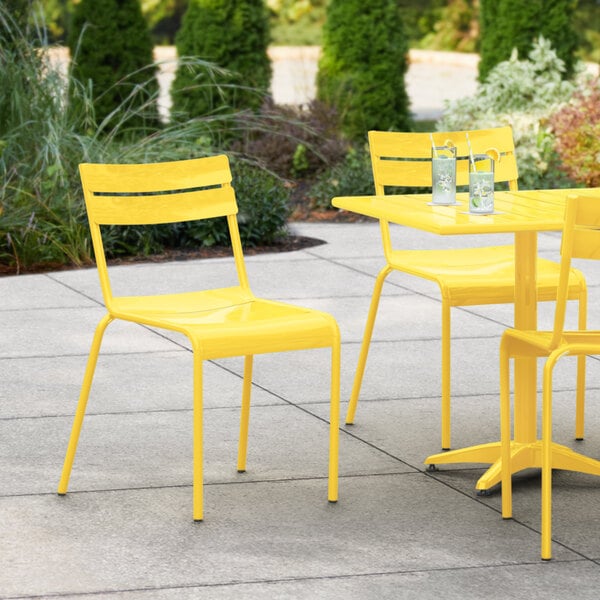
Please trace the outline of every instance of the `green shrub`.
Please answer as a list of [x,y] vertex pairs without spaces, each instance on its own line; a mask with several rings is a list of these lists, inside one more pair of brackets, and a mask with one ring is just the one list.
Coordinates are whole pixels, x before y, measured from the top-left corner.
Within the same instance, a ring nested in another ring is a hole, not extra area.
[[[68,43],[73,61],[72,76],[86,86],[90,83],[94,102],[94,116],[96,122],[106,128],[115,127],[116,119],[123,116],[122,106],[127,103],[130,107],[128,128],[156,128],[158,123],[156,67],[153,63],[153,44],[140,8],[139,0],[82,0],[75,7]],[[71,95],[73,104],[80,99],[79,86],[71,86]],[[118,115],[112,114],[119,108]]]
[[561,161],[561,168],[569,178],[578,183],[591,187],[600,187],[600,82],[596,79],[589,82],[575,93],[569,102],[556,112],[549,120],[550,128],[556,139],[555,148]]
[[175,40],[179,57],[193,56],[199,57],[227,71],[220,71],[217,81],[213,80],[214,74],[183,63],[177,70],[175,79],[172,85],[173,109],[183,115],[194,117],[222,111],[228,112],[241,109],[258,110],[270,86],[271,66],[267,51],[269,40],[269,29],[267,12],[262,0],[191,0]]
[[387,129],[406,130],[410,128],[409,103],[404,79],[407,68],[407,40],[403,29],[402,12],[396,0],[331,0],[327,9],[327,20],[324,27],[323,53],[319,65],[317,80],[317,97],[327,104],[336,107],[341,120],[343,132],[352,140],[364,142],[369,129]]
[[558,58],[549,41],[541,38],[535,42],[527,60],[519,60],[515,52],[509,60],[499,64],[491,70],[485,82],[479,85],[475,96],[448,103],[438,126],[439,131],[485,128],[512,125],[519,171],[519,185],[524,188],[564,186],[569,185],[562,172],[558,169],[553,137],[547,125],[547,117],[560,105],[571,97],[576,88],[575,84],[563,79],[564,63]]
[[336,110],[314,99],[306,108],[300,109],[290,106],[279,106],[269,102],[263,106],[260,113],[263,127],[259,128],[247,129],[247,134],[233,145],[232,149],[244,155],[253,157],[265,167],[283,178],[309,177],[338,162],[345,156],[349,145],[339,136],[338,119]]
[[578,35],[574,27],[574,15],[578,0],[530,0],[526,2],[519,0],[481,0],[480,16],[481,28],[479,78],[482,82],[487,78],[492,68],[498,64],[509,59],[516,48],[520,56],[527,56],[531,49],[535,39],[542,36],[551,42],[558,56],[563,62],[565,67],[562,76],[569,79],[573,74],[576,60],[575,55],[578,44]]
[[374,193],[374,184],[369,153],[366,147],[351,148],[344,159],[322,173],[311,187],[308,193],[312,207],[321,210],[327,210],[332,208],[331,203],[332,198],[336,196],[363,195],[370,195]]
[[278,242],[287,235],[286,223],[289,212],[289,200],[290,192],[282,180],[257,167],[237,160],[232,167],[233,183],[239,208],[238,219],[242,243],[246,246],[254,246],[264,244],[270,245]]

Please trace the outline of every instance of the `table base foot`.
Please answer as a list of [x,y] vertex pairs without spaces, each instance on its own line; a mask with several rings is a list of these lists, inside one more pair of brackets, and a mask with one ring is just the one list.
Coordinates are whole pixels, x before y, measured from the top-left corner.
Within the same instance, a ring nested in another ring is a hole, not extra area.
[[[493,463],[477,482],[476,487],[478,491],[488,490],[500,482],[502,464],[500,458],[500,443],[496,442],[429,456],[424,463],[430,465],[460,463]],[[552,444],[552,469],[575,471],[600,476],[600,461],[588,457],[560,444]],[[513,474],[528,468],[541,468],[541,440],[529,443],[511,442],[511,473]]]

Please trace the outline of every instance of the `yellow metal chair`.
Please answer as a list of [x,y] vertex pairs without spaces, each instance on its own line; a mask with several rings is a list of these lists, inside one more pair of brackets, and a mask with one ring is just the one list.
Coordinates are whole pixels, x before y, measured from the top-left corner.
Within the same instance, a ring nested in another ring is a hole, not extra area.
[[[377,276],[366,324],[346,418],[347,425],[353,423],[365,369],[366,362],[382,289],[386,277],[395,270],[433,281],[439,285],[442,299],[442,379],[441,402],[441,444],[443,450],[449,450],[451,445],[450,374],[451,307],[514,302],[515,269],[514,264],[514,245],[504,246],[434,250],[397,250],[392,247],[389,223],[382,217],[380,226],[386,263]],[[468,163],[469,151],[466,134],[468,132],[473,152],[478,153],[489,152],[496,157],[495,182],[508,182],[509,190],[517,190],[518,175],[511,127],[484,130],[426,133],[387,132],[370,131],[368,135],[376,195],[384,195],[388,186],[431,187],[431,168],[432,138],[437,146],[452,145],[457,149],[457,186],[468,185]],[[538,301],[555,301],[559,269],[558,263],[538,258],[537,267]],[[572,269],[567,296],[571,299],[579,299],[580,314],[580,326],[586,326],[586,283],[581,273]],[[584,380],[585,363],[582,357],[579,367],[579,391],[576,412],[576,438],[583,438]]]
[[[228,160],[225,155],[192,160],[139,165],[81,164],[80,172],[99,276],[107,313],[97,326],[90,353],[58,489],[61,496],[66,492],[101,342],[106,328],[115,318],[184,333],[192,343],[194,367],[193,418],[193,517],[197,522],[203,519],[203,449],[202,411],[203,360],[233,356],[245,356],[237,471],[245,472],[253,359],[254,354],[317,348],[331,348],[331,391],[329,449],[328,500],[335,503],[338,496],[338,451],[340,364],[340,334],[335,318],[323,312],[255,297],[250,289],[245,268],[236,215],[237,207]],[[102,242],[101,225],[152,224],[187,221],[226,216],[230,234],[239,285],[217,289],[153,296],[113,296]]]
[[[546,560],[551,559],[551,517],[552,469],[568,469],[597,474],[600,463],[552,443],[552,379],[554,366],[562,356],[582,356],[600,354],[600,330],[565,331],[564,327],[572,258],[600,260],[600,198],[572,196],[567,202],[561,250],[561,268],[553,331],[530,331],[507,329],[501,340],[500,361],[502,482],[502,516],[509,519],[512,515],[511,460],[510,385],[509,359],[519,357],[539,358],[546,357],[543,374],[542,431],[541,454],[542,482],[542,518],[541,557]],[[577,457],[577,464],[568,458]]]

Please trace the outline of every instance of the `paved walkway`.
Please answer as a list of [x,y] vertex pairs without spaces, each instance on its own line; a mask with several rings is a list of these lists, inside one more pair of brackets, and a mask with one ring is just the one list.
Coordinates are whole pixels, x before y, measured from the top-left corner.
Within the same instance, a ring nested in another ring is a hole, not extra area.
[[[473,491],[483,465],[451,465],[432,475],[424,471],[423,458],[439,449],[440,307],[438,291],[426,281],[395,274],[385,287],[355,426],[341,429],[340,501],[330,506],[326,499],[328,387],[328,352],[318,350],[256,357],[248,471],[238,475],[235,465],[242,364],[238,359],[210,361],[205,369],[205,522],[191,522],[191,352],[184,338],[118,322],[108,328],[67,497],[58,497],[55,492],[93,329],[104,311],[95,269],[87,269],[0,279],[0,597],[118,600],[255,599],[477,599],[568,598],[597,600],[600,587],[600,485],[596,477],[558,472],[555,479],[554,562],[539,561],[539,477],[536,471],[519,476],[515,488],[515,520],[502,521],[499,494],[479,498]],[[248,271],[255,293],[329,311],[338,319],[342,333],[342,397],[345,410],[374,279],[381,265],[378,225],[374,224],[294,224],[296,232],[328,243],[298,252],[248,257]],[[510,306],[493,306],[453,311],[453,446],[458,447],[498,439],[498,341],[513,315]],[[160,290],[216,283],[218,271],[233,267],[229,258],[114,267],[114,291],[125,294],[144,279]],[[600,370],[594,358],[589,361],[588,437],[581,444],[572,442],[574,422],[574,365],[565,363],[556,373],[556,438],[595,456],[600,455]],[[461,242],[402,230],[406,245],[424,247]],[[540,250],[546,257],[557,256],[558,236],[540,235]],[[592,295],[600,289],[600,273],[591,272],[588,279]],[[540,307],[540,323],[549,323],[551,306]],[[591,302],[590,321],[599,321],[600,305]],[[511,239],[496,235],[494,243]]]

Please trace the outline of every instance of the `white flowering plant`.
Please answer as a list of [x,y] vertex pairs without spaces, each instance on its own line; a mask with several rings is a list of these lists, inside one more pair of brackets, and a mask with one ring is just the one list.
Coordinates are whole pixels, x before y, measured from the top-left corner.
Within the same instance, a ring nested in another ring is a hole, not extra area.
[[486,80],[480,84],[474,96],[447,103],[442,119],[438,123],[438,129],[442,131],[469,129],[482,129],[507,125],[512,126],[519,171],[519,180],[521,188],[537,188],[574,185],[558,167],[558,157],[554,150],[555,140],[549,125],[549,117],[567,103],[586,78],[583,64],[578,64],[573,82],[563,79],[564,63],[552,48],[549,41],[541,37],[535,41],[526,61],[519,58],[515,50],[510,59],[498,64],[489,74]]

